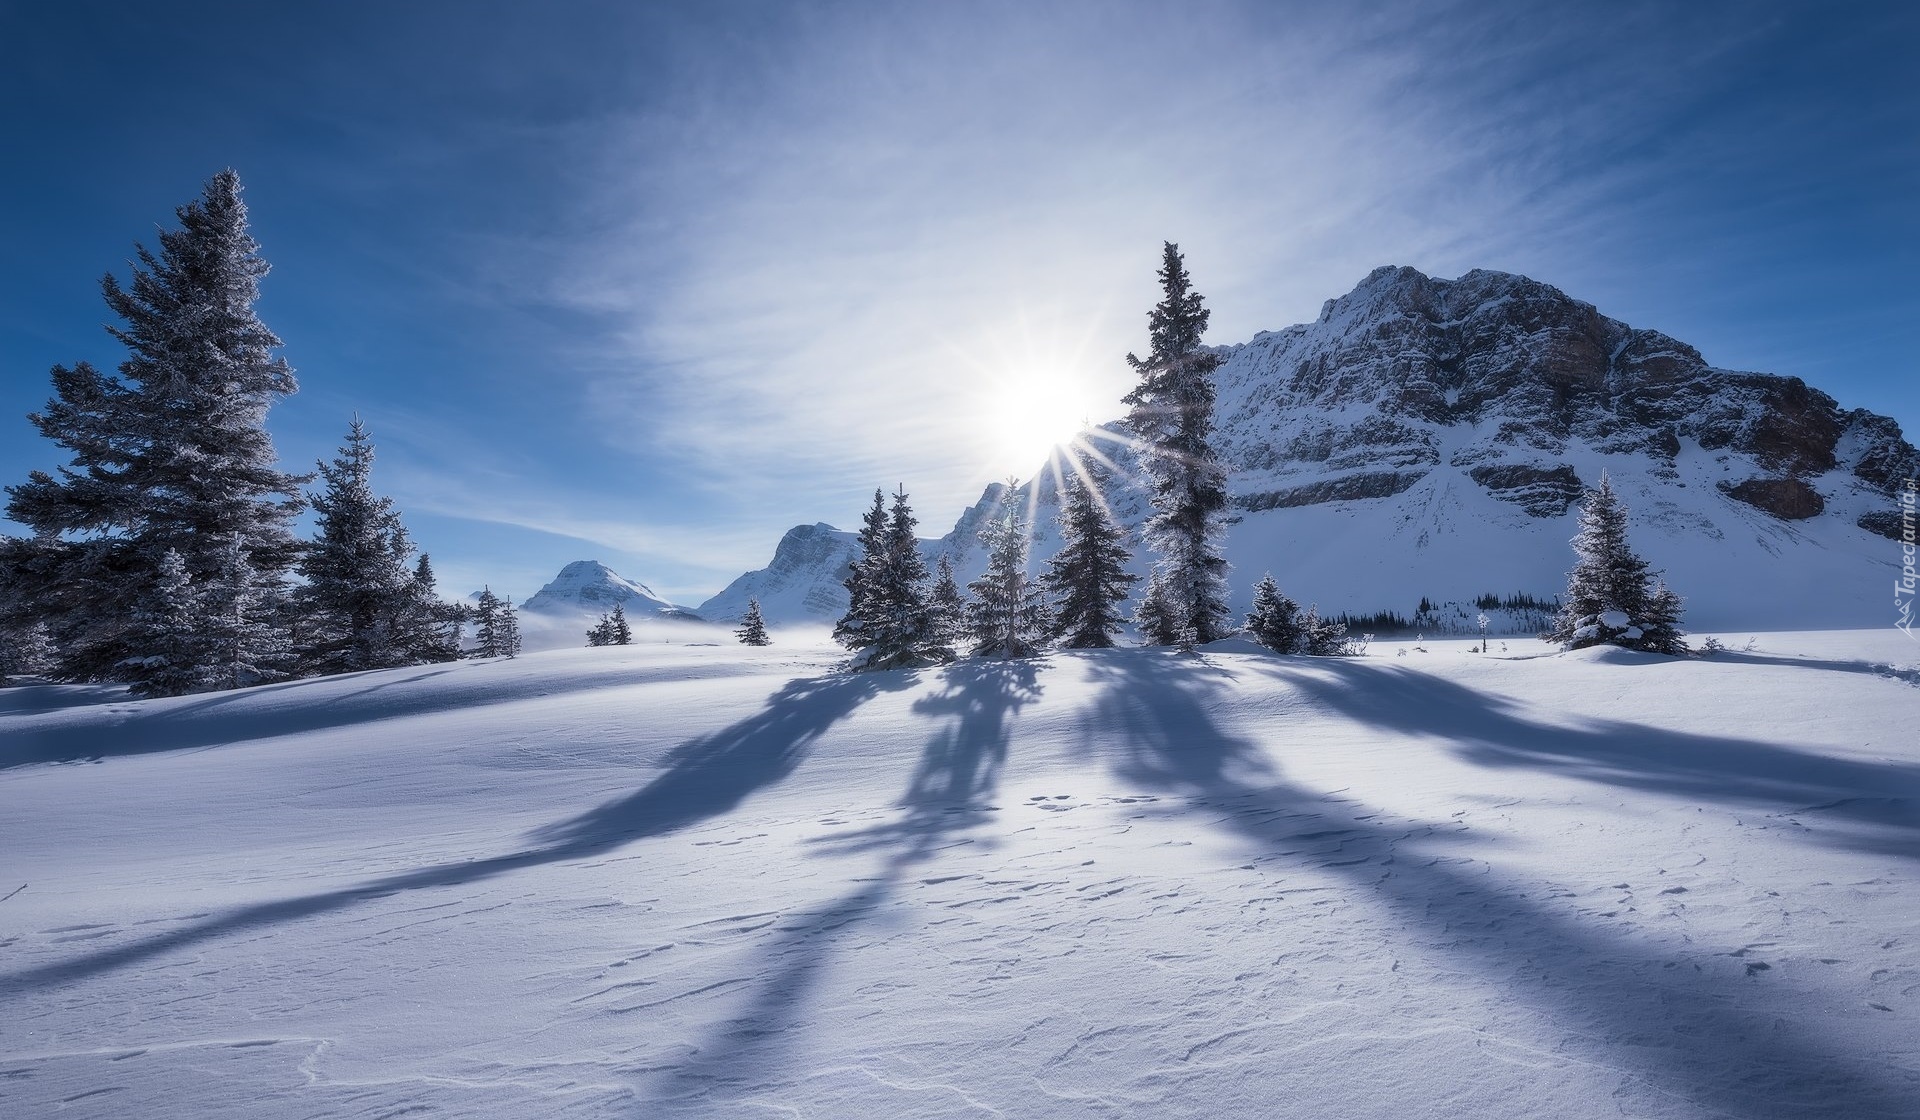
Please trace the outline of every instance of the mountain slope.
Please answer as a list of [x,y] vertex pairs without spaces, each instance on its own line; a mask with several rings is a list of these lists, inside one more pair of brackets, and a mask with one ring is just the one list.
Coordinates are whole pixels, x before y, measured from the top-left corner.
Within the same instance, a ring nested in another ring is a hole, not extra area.
[[[1449,282],[1405,268],[1382,268],[1326,307],[1318,320],[1220,349],[1217,447],[1229,467],[1234,516],[1226,542],[1239,607],[1262,572],[1271,570],[1292,595],[1329,611],[1413,613],[1422,596],[1443,605],[1430,626],[1465,628],[1484,593],[1554,596],[1563,588],[1580,489],[1608,471],[1633,513],[1634,543],[1688,600],[1694,626],[1889,625],[1887,584],[1899,560],[1895,487],[1920,459],[1892,420],[1839,405],[1798,379],[1717,369],[1685,343],[1611,319],[1557,289],[1522,276],[1479,270]],[[831,618],[846,602],[820,563],[795,553],[739,580],[702,608],[725,615],[771,579],[810,589],[783,617]],[[1059,464],[1051,464],[1029,488],[1037,561],[1053,551]],[[951,555],[964,573],[982,563],[967,524],[981,513],[977,505],[926,551]],[[1106,489],[1121,520],[1137,527],[1148,509],[1123,468]],[[1092,433],[1092,445],[1129,466],[1109,427]],[[1496,625],[1516,634],[1534,628],[1532,616],[1496,613]],[[808,530],[824,559],[827,530]],[[852,547],[841,533],[833,560]]]

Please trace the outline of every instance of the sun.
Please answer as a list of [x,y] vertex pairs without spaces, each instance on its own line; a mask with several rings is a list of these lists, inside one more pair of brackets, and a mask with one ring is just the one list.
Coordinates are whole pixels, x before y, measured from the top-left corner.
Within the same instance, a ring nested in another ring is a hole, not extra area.
[[1022,477],[1037,472],[1057,448],[1069,444],[1081,432],[1115,406],[1101,407],[1096,394],[1072,374],[1022,370],[1001,378],[993,391],[988,422],[996,443],[994,459]]

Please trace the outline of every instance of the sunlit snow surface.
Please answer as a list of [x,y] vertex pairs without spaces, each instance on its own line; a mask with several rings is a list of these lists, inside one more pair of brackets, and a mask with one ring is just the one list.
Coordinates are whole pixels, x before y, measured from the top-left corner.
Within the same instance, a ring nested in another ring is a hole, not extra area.
[[1093,1117],[1913,1116],[1920,1109],[1919,648],[1892,631],[1760,634],[1756,650],[1685,662],[1611,652],[1548,654],[1534,641],[1473,655],[1464,643],[1378,643],[1357,662],[1272,657],[1232,644],[1193,657],[1134,649],[896,674],[838,675],[831,648],[657,645],[564,651],[145,703],[73,687],[0,691],[0,895],[0,969],[0,1117],[86,1117]]

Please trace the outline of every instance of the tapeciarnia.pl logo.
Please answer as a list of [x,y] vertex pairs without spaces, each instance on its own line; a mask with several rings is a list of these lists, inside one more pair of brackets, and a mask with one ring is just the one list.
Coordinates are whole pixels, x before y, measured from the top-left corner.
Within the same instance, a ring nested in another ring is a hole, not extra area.
[[1916,508],[1920,503],[1920,480],[1910,478],[1903,480],[1899,495],[1902,517],[1902,563],[1900,579],[1896,579],[1894,597],[1896,612],[1895,625],[1911,638],[1915,637],[1912,628],[1914,607],[1918,578],[1916,571]]

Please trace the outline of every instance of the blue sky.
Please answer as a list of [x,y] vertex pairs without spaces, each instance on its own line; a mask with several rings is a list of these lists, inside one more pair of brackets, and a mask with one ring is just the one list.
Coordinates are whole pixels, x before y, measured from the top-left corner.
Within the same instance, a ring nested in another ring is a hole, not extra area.
[[1920,430],[1920,81],[1920,4],[1877,4],[693,3],[0,4],[0,245],[0,481],[64,461],[24,418],[46,400],[50,364],[119,361],[96,286],[223,165],[240,170],[271,274],[260,306],[303,385],[270,419],[283,458],[296,469],[331,451],[356,411],[380,444],[376,473],[455,592],[486,582],[524,598],[569,560],[592,557],[694,604],[767,557],[795,522],[853,523],[875,485],[906,484],[928,531],[942,532],[985,483],[1038,465],[1012,401],[1039,394],[1055,413],[1110,417],[1129,381],[1122,355],[1142,346],[1160,241],[1177,240],[1214,314],[1209,341],[1231,342],[1307,319],[1379,264],[1406,264],[1443,277],[1482,267],[1529,273],[1621,319],[1693,342],[1716,365],[1789,374]]

